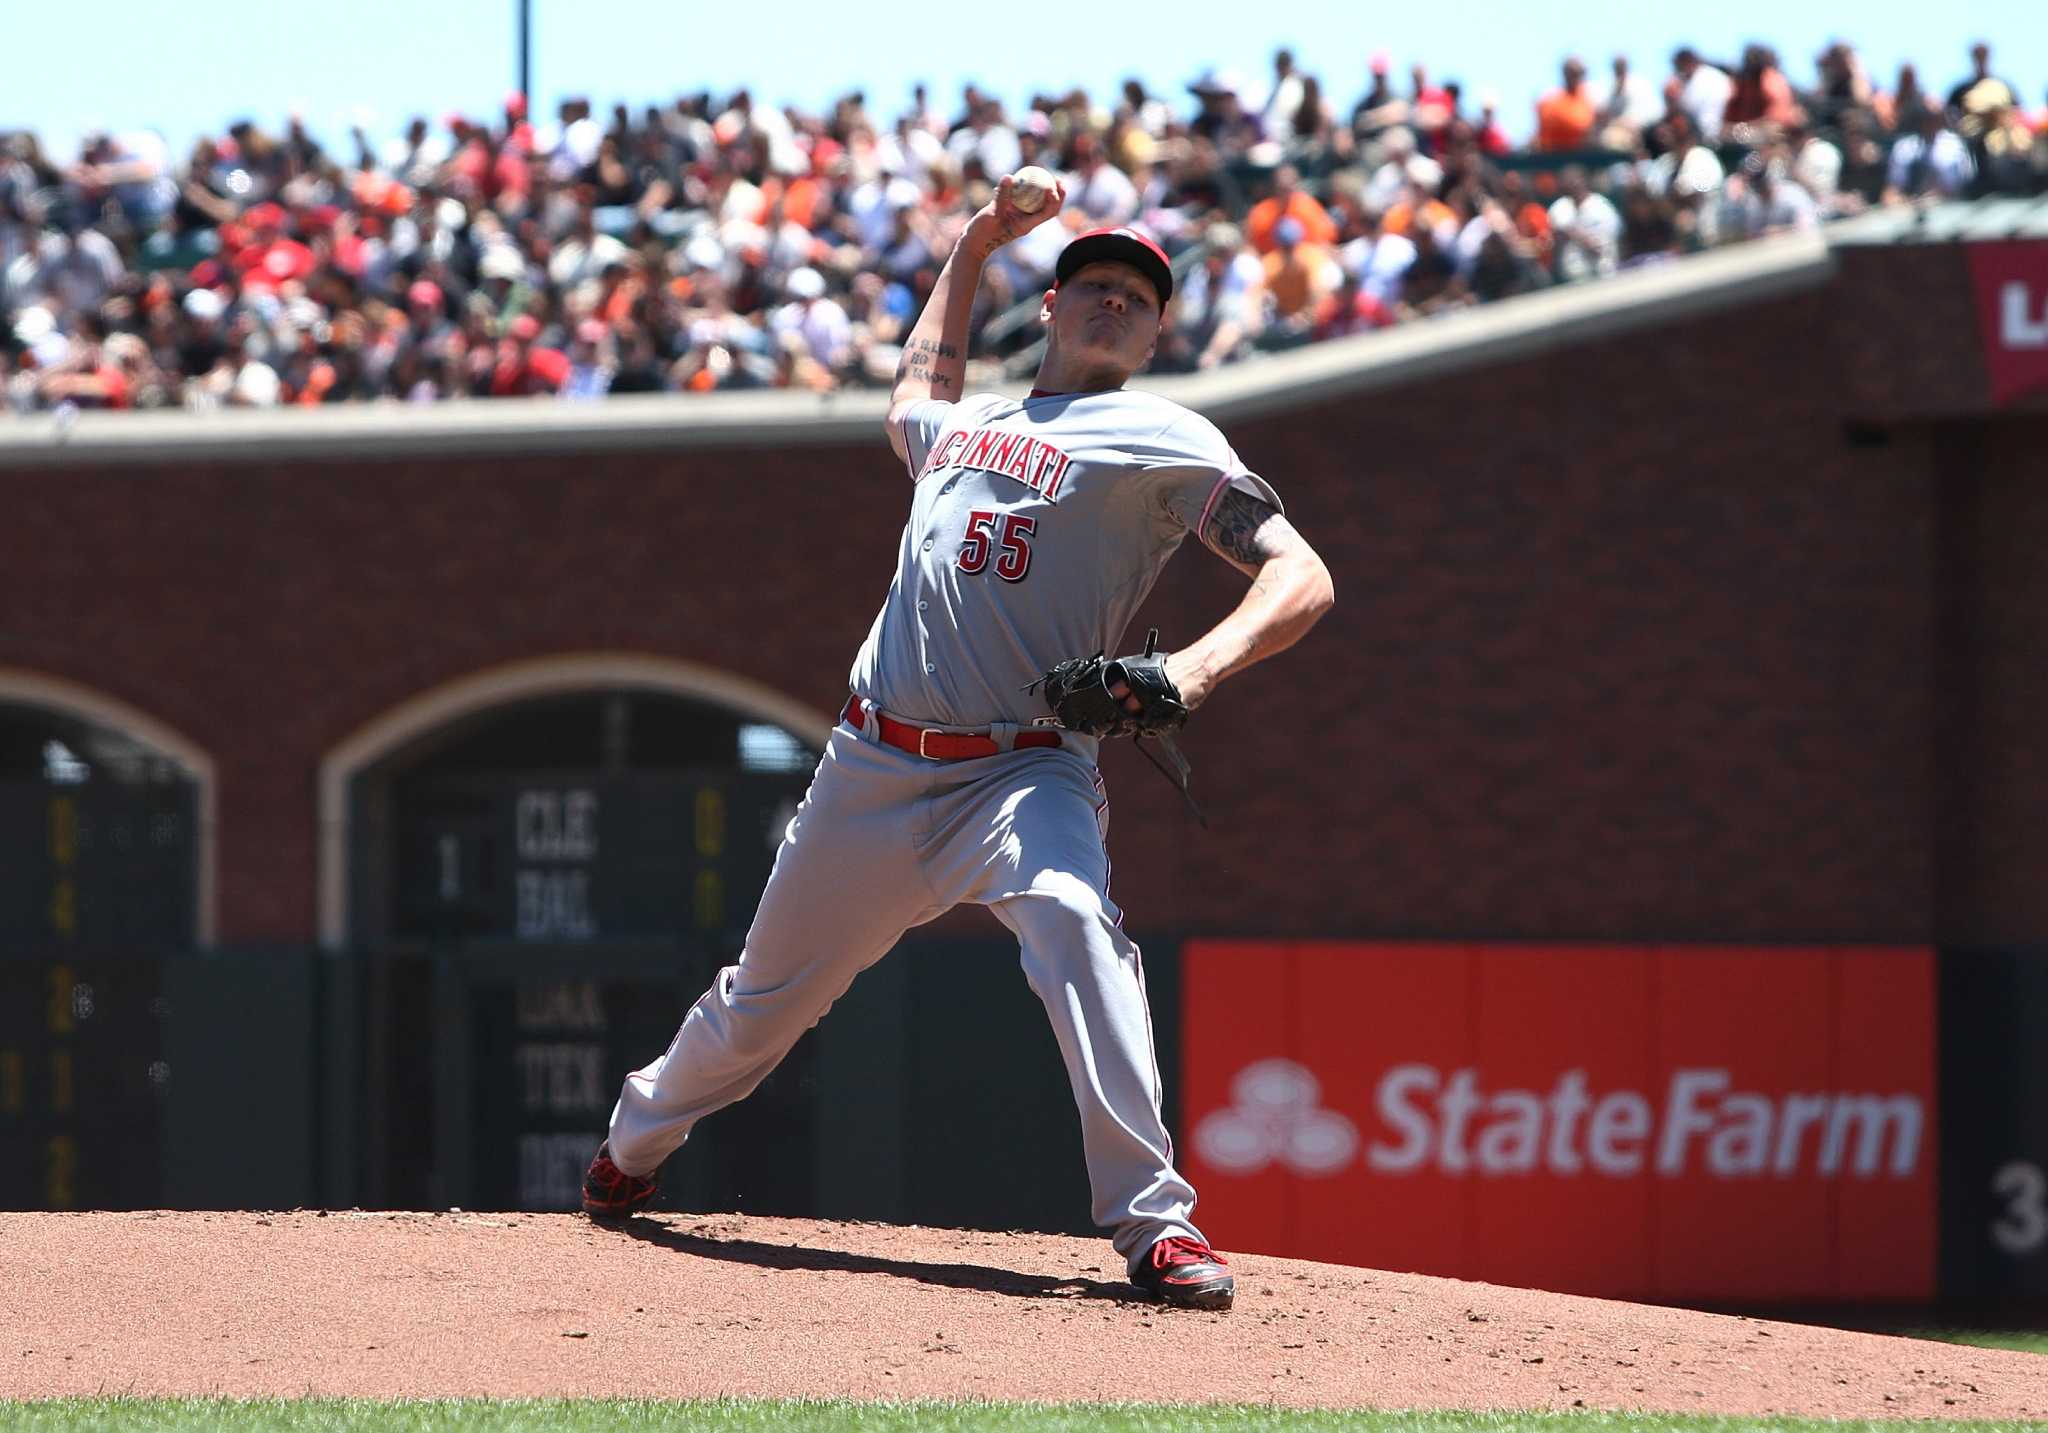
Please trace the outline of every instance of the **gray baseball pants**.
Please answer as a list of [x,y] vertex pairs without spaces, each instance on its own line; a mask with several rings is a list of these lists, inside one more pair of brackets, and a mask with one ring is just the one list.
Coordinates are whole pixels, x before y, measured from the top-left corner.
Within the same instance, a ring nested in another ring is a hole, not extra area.
[[1172,1164],[1139,949],[1121,930],[1122,914],[1107,895],[1106,796],[1085,744],[1015,750],[963,761],[935,762],[884,745],[843,722],[833,731],[809,791],[786,832],[738,963],[725,968],[688,1012],[666,1053],[626,1079],[608,1133],[612,1159],[625,1173],[647,1175],[684,1142],[699,1119],[749,1095],[862,972],[888,952],[906,930],[963,903],[985,904],[1019,939],[1024,973],[1051,1020],[1079,1110],[1096,1224],[1112,1229],[1115,1247],[1132,1267],[1163,1236],[1201,1237],[1190,1219],[1196,1194]]

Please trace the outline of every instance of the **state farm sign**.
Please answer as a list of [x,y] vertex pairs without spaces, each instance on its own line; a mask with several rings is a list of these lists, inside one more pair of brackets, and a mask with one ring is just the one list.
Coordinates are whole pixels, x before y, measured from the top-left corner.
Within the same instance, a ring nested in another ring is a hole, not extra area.
[[1857,1093],[1781,1095],[1735,1089],[1727,1069],[1682,1069],[1674,1072],[1660,1100],[1630,1089],[1593,1095],[1583,1070],[1566,1071],[1547,1095],[1512,1088],[1489,1094],[1479,1087],[1477,1070],[1466,1068],[1445,1079],[1429,1065],[1403,1065],[1389,1071],[1378,1084],[1377,1113],[1399,1141],[1369,1145],[1366,1158],[1376,1172],[1408,1173],[1433,1165],[1444,1172],[1504,1176],[1537,1171],[1628,1177],[1650,1170],[1671,1179],[1697,1170],[1715,1178],[1849,1174],[1858,1178],[1909,1175],[1918,1165],[1923,1109],[1918,1096]]
[[2014,241],[1967,246],[1993,403],[2002,405],[2029,391],[2048,392],[2048,241]]
[[1272,947],[1195,943],[1185,950],[1184,1082],[1199,1223],[1221,1245],[1613,1295],[1724,1298],[1916,1297],[1932,1287],[1934,1157],[1932,952],[1920,950],[1763,950],[1314,945]]

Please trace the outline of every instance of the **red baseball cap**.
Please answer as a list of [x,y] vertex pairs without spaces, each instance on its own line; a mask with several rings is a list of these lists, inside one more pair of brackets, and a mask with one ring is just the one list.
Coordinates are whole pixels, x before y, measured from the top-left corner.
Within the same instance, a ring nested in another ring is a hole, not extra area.
[[1115,227],[1094,230],[1079,235],[1068,244],[1058,259],[1055,272],[1056,284],[1063,282],[1080,268],[1097,261],[1116,261],[1138,269],[1155,287],[1162,311],[1171,297],[1174,285],[1170,264],[1163,250],[1150,238],[1134,228]]

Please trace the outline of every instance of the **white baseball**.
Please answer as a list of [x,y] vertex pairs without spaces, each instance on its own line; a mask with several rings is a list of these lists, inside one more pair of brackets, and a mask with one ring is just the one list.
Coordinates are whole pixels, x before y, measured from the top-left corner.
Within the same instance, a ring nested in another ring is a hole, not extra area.
[[1057,186],[1057,179],[1051,172],[1040,166],[1030,165],[1019,170],[1012,177],[1011,203],[1019,212],[1033,213],[1042,208]]

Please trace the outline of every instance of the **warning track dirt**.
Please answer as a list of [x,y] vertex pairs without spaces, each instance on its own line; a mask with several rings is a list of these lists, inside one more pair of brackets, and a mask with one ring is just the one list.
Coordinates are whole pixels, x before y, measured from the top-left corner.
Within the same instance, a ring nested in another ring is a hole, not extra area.
[[572,1215],[283,1212],[0,1214],[0,1398],[70,1395],[617,1396],[693,1398],[723,1395],[1243,1402],[1320,1407],[1637,1409],[1854,1418],[2016,1419],[2048,1415],[2048,1358],[1251,1255],[1233,1257],[1239,1300],[1230,1314],[1174,1312],[1140,1300],[1105,1241],[672,1212],[609,1231]]

